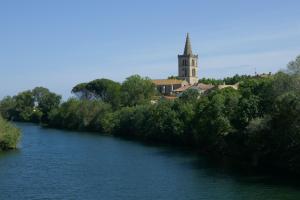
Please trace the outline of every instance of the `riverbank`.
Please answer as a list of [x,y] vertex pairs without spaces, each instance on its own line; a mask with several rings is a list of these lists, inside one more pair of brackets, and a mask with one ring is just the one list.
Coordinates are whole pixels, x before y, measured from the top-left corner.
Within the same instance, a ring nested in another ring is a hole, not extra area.
[[[158,143],[192,147],[198,151],[205,152],[208,156],[229,157],[238,162],[245,163],[250,167],[277,170],[284,173],[300,174],[300,123],[300,73],[289,66],[286,71],[267,76],[236,76],[227,78],[222,81],[228,84],[239,83],[239,88],[216,88],[204,93],[193,89],[185,91],[177,98],[170,100],[163,98],[157,98],[157,92],[150,79],[134,75],[127,78],[122,84],[108,79],[99,79],[86,83],[80,83],[71,90],[75,96],[62,103],[61,96],[51,92],[46,88],[37,87],[32,90],[24,91],[15,96],[4,98],[0,103],[0,114],[7,119],[11,120],[44,124],[54,128],[103,133],[125,138],[126,137]],[[296,61],[300,61],[300,57]]]
[[214,148],[205,146],[203,148],[196,144],[195,141],[191,141],[184,143],[177,141],[173,140],[168,141],[157,138],[142,136],[133,135],[129,133],[111,133],[95,131],[91,131],[86,129],[71,129],[59,127],[52,127],[46,125],[40,126],[42,127],[51,130],[63,131],[70,134],[73,132],[84,134],[88,133],[92,135],[108,136],[126,141],[139,143],[140,144],[151,147],[159,147],[157,148],[166,147],[172,149],[179,152],[183,152],[192,155],[197,155],[203,157],[206,161],[214,166],[226,171],[230,173],[239,173],[244,175],[259,176],[265,176],[277,178],[281,180],[285,180],[286,184],[289,184],[289,181],[293,182],[294,186],[300,176],[300,174],[296,171],[291,170],[287,167],[278,167],[278,165],[273,165],[270,163],[255,163],[253,159],[245,158],[241,156],[243,152],[239,152],[241,155],[235,156],[238,154],[230,154],[226,148],[222,153],[220,148],[214,147]]
[[3,151],[16,148],[18,143],[20,139],[21,134],[19,129],[14,126],[10,123],[6,121],[0,116],[0,151]]
[[21,150],[0,154],[0,199],[10,200],[21,199],[96,199],[127,200],[139,199],[148,200],[166,200],[217,199],[221,200],[236,199],[250,200],[283,199],[300,199],[300,186],[292,180],[279,178],[267,175],[235,170],[232,166],[226,166],[208,161],[205,156],[199,155],[184,149],[158,145],[151,145],[109,136],[103,136],[101,132],[97,134],[86,132],[68,131],[56,129],[47,129],[28,123],[15,123],[22,130],[23,136],[20,142]]

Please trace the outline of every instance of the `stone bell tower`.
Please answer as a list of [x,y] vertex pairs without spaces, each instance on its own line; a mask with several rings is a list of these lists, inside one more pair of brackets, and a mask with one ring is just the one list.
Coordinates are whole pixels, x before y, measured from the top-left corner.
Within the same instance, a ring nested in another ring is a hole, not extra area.
[[198,55],[194,55],[192,52],[191,42],[190,41],[189,34],[187,33],[186,41],[183,55],[178,55],[178,77],[183,80],[186,80],[189,84],[193,85],[197,83],[198,83]]

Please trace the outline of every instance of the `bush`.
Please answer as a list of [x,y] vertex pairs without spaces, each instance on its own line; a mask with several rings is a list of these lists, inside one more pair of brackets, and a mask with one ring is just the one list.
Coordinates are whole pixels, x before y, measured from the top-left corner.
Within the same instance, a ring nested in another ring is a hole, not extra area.
[[69,129],[74,130],[83,130],[96,131],[103,132],[103,121],[107,113],[111,112],[111,106],[108,104],[101,101],[95,100],[85,100],[69,99],[68,101],[62,104],[59,108],[52,110],[49,114],[49,126],[53,127]]
[[0,118],[0,151],[3,150],[11,149],[16,148],[18,142],[20,138],[20,130],[15,127],[6,121],[1,117]]

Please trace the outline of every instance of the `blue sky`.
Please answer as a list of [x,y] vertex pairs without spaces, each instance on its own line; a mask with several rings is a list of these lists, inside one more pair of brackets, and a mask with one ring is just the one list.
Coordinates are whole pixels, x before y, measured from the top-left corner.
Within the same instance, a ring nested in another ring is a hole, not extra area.
[[0,0],[0,98],[7,95],[13,95],[20,91],[38,86],[43,86],[61,94],[66,98],[70,96],[70,91],[75,84],[92,80],[98,78],[106,77],[120,82],[132,74],[138,74],[155,78],[164,78],[168,76],[177,74],[177,55],[182,53],[185,39],[186,32],[190,33],[193,51],[199,55],[199,77],[211,77],[218,78],[237,74],[253,74],[255,70],[261,73],[270,71],[274,72],[285,67],[288,62],[300,54],[300,0],[253,0],[249,1],[239,0],[180,0],[112,0],[108,1],[94,0]]

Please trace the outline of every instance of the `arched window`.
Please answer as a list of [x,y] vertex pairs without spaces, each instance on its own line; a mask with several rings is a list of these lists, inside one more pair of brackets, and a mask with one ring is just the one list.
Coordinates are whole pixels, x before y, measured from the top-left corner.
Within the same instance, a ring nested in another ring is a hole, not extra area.
[[195,66],[195,60],[193,58],[192,62],[192,66]]
[[194,69],[192,69],[192,76],[195,77],[196,75],[196,70]]

